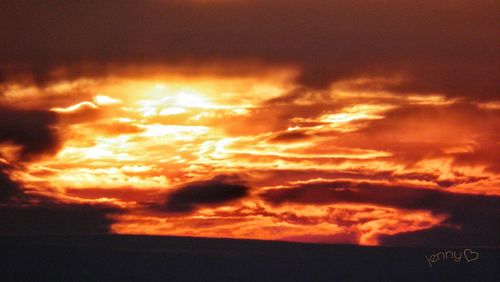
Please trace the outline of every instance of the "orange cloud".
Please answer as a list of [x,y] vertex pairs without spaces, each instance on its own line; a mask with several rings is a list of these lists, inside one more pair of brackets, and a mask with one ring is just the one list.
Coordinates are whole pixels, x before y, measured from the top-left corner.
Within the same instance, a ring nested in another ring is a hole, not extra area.
[[245,238],[372,245],[433,246],[500,246],[498,235],[500,184],[500,105],[498,95],[499,61],[498,6],[495,1],[379,1],[319,0],[297,1],[275,0],[218,0],[38,1],[18,0],[2,3],[0,46],[0,233],[113,233]]

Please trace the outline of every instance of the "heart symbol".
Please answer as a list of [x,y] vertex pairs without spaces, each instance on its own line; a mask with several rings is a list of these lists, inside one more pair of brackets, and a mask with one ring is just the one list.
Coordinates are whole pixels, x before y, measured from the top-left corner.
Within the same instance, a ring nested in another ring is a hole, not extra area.
[[478,252],[473,251],[470,249],[465,249],[463,252],[465,257],[468,263],[469,262],[474,261],[480,258]]

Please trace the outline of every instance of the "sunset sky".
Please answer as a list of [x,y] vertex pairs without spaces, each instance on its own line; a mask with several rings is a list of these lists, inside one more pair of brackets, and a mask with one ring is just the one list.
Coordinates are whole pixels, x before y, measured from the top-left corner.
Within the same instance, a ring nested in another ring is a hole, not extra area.
[[68,234],[109,233],[217,237],[398,246],[500,246],[500,8],[497,1],[446,0],[442,1],[254,0],[140,0],[36,1],[0,1],[0,234]]

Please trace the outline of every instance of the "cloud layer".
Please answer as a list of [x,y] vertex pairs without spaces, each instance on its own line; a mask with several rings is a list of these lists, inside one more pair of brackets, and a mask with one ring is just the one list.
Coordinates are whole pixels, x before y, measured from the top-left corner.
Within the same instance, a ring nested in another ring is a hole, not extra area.
[[500,189],[500,120],[497,4],[493,1],[373,1],[357,2],[340,0],[284,1],[245,0],[241,1],[181,1],[173,0],[87,1],[83,2],[18,0],[0,4],[5,16],[0,19],[0,144],[0,233],[117,233],[246,238],[374,245],[431,246],[497,246]]
[[248,188],[241,184],[234,183],[234,178],[223,176],[219,176],[211,180],[191,183],[170,193],[169,193],[164,207],[165,211],[175,213],[185,213],[194,211],[199,205],[220,205],[246,196]]
[[26,110],[13,108],[0,105],[0,142],[11,142],[21,147],[19,155],[19,159],[25,159],[45,153],[53,153],[57,151],[59,144],[58,136],[54,126],[57,120],[55,114],[49,111],[37,110]]
[[[345,79],[377,75],[399,77],[403,81],[383,88],[401,92],[437,93],[483,99],[495,99],[499,88],[497,80],[499,63],[496,1],[421,1],[414,3],[395,1],[373,1],[362,3],[341,0],[331,1],[321,0],[292,2],[288,1],[211,1],[204,3],[193,1],[117,1],[87,1],[83,3],[18,1],[1,5],[6,16],[2,17],[0,39],[3,43],[0,58],[4,80],[26,70],[40,83],[61,76],[100,75],[112,72],[111,64],[175,64],[189,62],[200,65],[223,61],[257,61],[263,64],[274,64],[300,67],[302,73],[297,82],[310,87],[324,87],[333,82]],[[364,87],[377,88],[382,86],[365,84]]]
[[365,204],[388,207],[394,207],[407,210],[428,210],[436,214],[445,214],[449,217],[442,223],[445,225],[423,231],[416,231],[409,234],[399,234],[391,236],[384,235],[382,240],[383,244],[391,244],[425,246],[442,246],[444,238],[455,238],[447,244],[454,245],[478,244],[489,246],[495,246],[500,244],[498,237],[499,229],[495,222],[500,221],[500,197],[496,196],[471,195],[458,193],[451,193],[439,190],[410,187],[392,186],[364,182],[354,183],[347,181],[335,181],[331,182],[322,182],[300,185],[295,187],[274,189],[263,192],[261,196],[264,200],[275,205],[287,203],[297,203],[309,205],[320,205],[346,203]]

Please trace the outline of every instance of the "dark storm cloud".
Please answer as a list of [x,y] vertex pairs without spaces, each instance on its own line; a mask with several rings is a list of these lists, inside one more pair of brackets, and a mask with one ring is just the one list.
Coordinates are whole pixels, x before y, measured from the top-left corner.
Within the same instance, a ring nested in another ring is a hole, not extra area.
[[17,184],[13,182],[10,178],[6,173],[2,172],[2,168],[0,165],[0,204],[5,201],[6,201],[19,192],[19,188]]
[[[500,197],[492,196],[463,194],[446,192],[441,190],[422,188],[416,188],[401,186],[390,186],[365,182],[334,181],[330,182],[320,182],[288,188],[280,188],[268,190],[261,194],[262,198],[268,202],[274,204],[281,204],[287,202],[293,202],[307,204],[355,203],[372,204],[414,210],[424,209],[436,212],[448,212],[458,207],[463,203],[484,206],[490,208],[496,206],[493,204],[500,204]],[[494,209],[500,209],[500,207]]]
[[[54,198],[27,193],[22,185],[12,180],[11,175],[19,167],[5,163],[0,163],[0,234],[47,234],[62,233],[66,234],[97,233],[106,233],[113,222],[107,215],[119,212],[116,208],[103,205],[96,205],[72,203],[64,203]],[[48,111],[20,109],[0,105],[0,143],[7,142],[12,143],[21,147],[20,153],[17,160],[25,161],[43,154],[56,152],[60,144],[59,136],[54,128],[57,121],[56,114]]]
[[0,206],[0,234],[94,234],[109,233],[111,224],[115,222],[108,215],[119,212],[115,208],[82,204],[67,204],[51,202],[41,205],[17,206]]
[[8,202],[20,195],[22,195],[22,186],[17,183],[11,179],[10,174],[13,169],[13,165],[0,161],[0,206],[3,204]]
[[0,173],[0,234],[85,234],[108,233],[111,225],[115,221],[109,215],[120,213],[119,209],[110,206],[85,204],[67,203],[59,202],[58,200],[41,196],[30,195],[23,193],[22,187],[12,181],[7,174]]
[[[498,235],[500,231],[500,197],[496,196],[462,194],[458,193],[452,193],[439,190],[398,186],[387,186],[364,182],[357,183],[346,181],[333,181],[301,185],[289,188],[271,189],[261,194],[262,198],[270,204],[277,205],[288,203],[296,203],[312,205],[320,205],[340,203],[369,204],[411,210],[427,210],[437,214],[446,214],[450,217],[445,220],[444,224],[430,230],[420,231],[399,235],[381,237],[382,244],[395,245],[423,245],[427,243],[434,245],[460,245],[464,244],[498,246],[500,242]],[[419,235],[424,235],[419,242]]]
[[119,209],[113,206],[72,203],[65,203],[53,198],[32,194],[25,193],[25,188],[11,179],[9,175],[10,168],[2,167],[0,163],[0,234],[86,234],[109,233],[111,224],[115,221],[109,216],[120,213]]
[[53,127],[57,120],[56,114],[48,111],[38,110],[28,110],[12,108],[0,105],[0,143],[5,142],[12,142],[17,145],[21,145],[20,159],[24,160],[45,153],[53,153],[59,148],[59,139],[56,131]]
[[366,2],[341,0],[283,1],[210,1],[204,4],[194,1],[162,1],[158,0],[102,1],[98,0],[71,2],[61,0],[45,1],[18,0],[1,2],[0,61],[4,78],[25,70],[30,71],[40,83],[51,78],[50,70],[57,66],[74,66],[67,69],[67,76],[78,76],[84,74],[101,75],[107,72],[108,63],[164,63],[171,64],[181,62],[205,63],[214,61],[250,59],[272,64],[297,65],[303,70],[299,82],[307,86],[322,87],[333,81],[351,77],[399,74],[407,76],[408,80],[392,89],[404,92],[439,92],[454,96],[468,96],[472,98],[495,99],[498,91],[499,61],[498,7],[496,1],[370,1]]
[[245,197],[248,192],[248,187],[240,183],[238,180],[231,177],[223,176],[219,176],[210,180],[190,183],[170,193],[162,210],[173,213],[188,213],[195,210],[200,206],[207,205],[218,205]]

